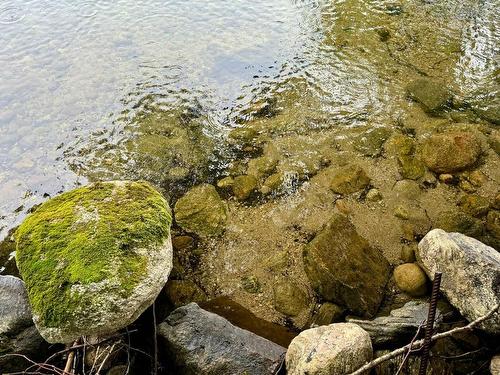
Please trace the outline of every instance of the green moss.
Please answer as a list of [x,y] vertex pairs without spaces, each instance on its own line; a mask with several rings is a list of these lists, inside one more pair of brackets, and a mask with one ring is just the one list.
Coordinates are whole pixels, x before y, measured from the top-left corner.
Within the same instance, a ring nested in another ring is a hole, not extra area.
[[171,222],[171,212],[165,199],[148,184],[144,182],[129,182],[125,183],[98,183],[79,188],[56,197],[43,204],[21,224],[16,233],[16,243],[17,249],[16,260],[21,275],[26,283],[30,302],[34,311],[47,327],[53,327],[70,322],[72,313],[79,304],[90,302],[82,300],[90,297],[80,295],[73,286],[82,286],[107,280],[117,281],[110,284],[109,288],[119,288],[124,297],[131,293],[146,271],[147,260],[135,250],[162,243],[169,234]]

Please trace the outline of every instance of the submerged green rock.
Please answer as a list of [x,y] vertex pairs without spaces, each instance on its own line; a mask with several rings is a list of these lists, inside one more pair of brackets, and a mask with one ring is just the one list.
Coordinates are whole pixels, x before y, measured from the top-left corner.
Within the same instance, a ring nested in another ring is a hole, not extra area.
[[362,168],[356,165],[348,165],[343,167],[342,167],[335,171],[332,176],[330,185],[330,189],[334,192],[338,194],[350,194],[356,192],[365,188],[370,183],[370,179]]
[[407,87],[407,92],[410,97],[421,104],[424,110],[432,114],[437,114],[451,104],[452,100],[452,94],[443,84],[426,78],[420,78],[410,83]]
[[170,236],[171,212],[165,199],[146,182],[115,181],[91,184],[60,195],[43,204],[21,224],[16,233],[17,249],[16,260],[21,275],[25,282],[36,325],[43,337],[50,342],[71,342],[83,335],[103,335],[111,333],[133,322],[154,300],[166,282],[172,266],[172,252]]
[[219,236],[225,229],[227,218],[227,211],[226,206],[213,186],[209,184],[203,184],[195,187],[190,190],[182,197],[178,200],[175,206],[175,220],[180,227],[188,232],[194,233],[201,237]]

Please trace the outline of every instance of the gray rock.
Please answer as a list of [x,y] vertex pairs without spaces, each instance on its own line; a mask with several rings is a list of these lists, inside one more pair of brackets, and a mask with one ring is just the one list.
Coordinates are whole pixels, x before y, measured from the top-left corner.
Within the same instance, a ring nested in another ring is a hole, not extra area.
[[[370,321],[351,318],[347,318],[348,322],[357,324],[362,328],[369,333],[374,346],[379,346],[401,342],[407,343],[415,334],[420,324],[427,319],[429,304],[425,302],[415,301],[410,301],[400,308],[392,311],[388,317],[379,317]],[[435,328],[442,322],[442,316],[438,309],[436,316]]]
[[[440,229],[434,229],[423,238],[418,247],[417,260],[429,277],[433,279],[435,271],[443,272],[441,288],[451,304],[457,308],[470,322],[486,314],[500,302],[500,254],[494,249],[474,239],[459,233],[448,233]],[[500,312],[497,311],[491,318],[479,325],[484,330],[494,334],[500,333]]]
[[369,334],[357,325],[350,323],[339,323],[326,326],[322,326],[306,330],[299,334],[291,343],[286,354],[287,375],[325,375],[332,374],[339,375],[348,374],[354,371],[372,359],[373,351]]
[[13,276],[4,276],[0,275],[0,335],[18,332],[24,328],[33,324],[31,310],[29,305],[27,293],[23,281]]
[[286,349],[250,332],[232,325],[229,321],[215,314],[202,310],[195,302],[175,310],[165,321],[158,326],[158,333],[164,343],[168,356],[171,357],[176,366],[175,373],[180,375],[189,374],[223,375],[244,374],[271,374],[280,362],[280,358]]
[[371,247],[367,241],[357,233],[356,229],[346,216],[339,214],[334,214],[324,229],[306,246],[303,252],[304,268],[314,290],[325,300],[346,307],[357,315],[372,316],[376,313],[384,295],[385,287],[390,276],[390,268],[389,264],[380,251]]
[[[43,339],[34,325],[26,291],[23,281],[13,276],[0,276],[0,356],[9,353],[23,354],[33,359],[37,359],[46,352],[46,343]],[[20,371],[25,369],[29,364],[18,357],[6,357],[0,359],[0,369],[6,371]]]

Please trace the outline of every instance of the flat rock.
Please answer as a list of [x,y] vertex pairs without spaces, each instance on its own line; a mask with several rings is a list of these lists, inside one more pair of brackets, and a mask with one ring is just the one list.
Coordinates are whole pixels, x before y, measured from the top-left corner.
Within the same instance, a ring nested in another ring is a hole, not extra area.
[[[400,308],[391,311],[389,316],[385,317],[378,317],[372,321],[352,318],[347,318],[347,321],[358,325],[369,333],[374,346],[380,346],[402,342],[407,343],[415,334],[420,324],[427,319],[429,303],[417,301],[410,301]],[[436,314],[435,327],[439,325],[442,320],[442,316],[438,309]]]
[[313,288],[323,299],[344,306],[359,316],[372,316],[376,313],[384,295],[385,287],[390,276],[390,268],[389,264],[380,251],[371,247],[367,241],[357,233],[356,229],[346,216],[339,214],[335,214],[328,223],[304,249],[303,253],[304,267]]
[[[434,229],[425,236],[418,245],[417,260],[429,277],[433,279],[435,272],[442,272],[441,289],[451,304],[459,310],[463,316],[472,321],[484,316],[500,302],[500,253],[479,241],[459,233],[448,233],[440,229]],[[494,334],[500,333],[500,312],[497,311],[491,318],[479,325],[484,330]]]
[[152,304],[167,281],[172,265],[172,249],[170,233],[171,213],[167,202],[152,186],[145,182],[114,181],[92,184],[67,192],[45,202],[21,224],[16,233],[17,247],[16,261],[21,275],[25,281],[34,321],[43,338],[51,343],[70,343],[84,335],[91,336],[106,336],[130,324]]
[[410,83],[407,87],[407,94],[414,100],[420,103],[425,111],[432,114],[437,114],[448,106],[452,100],[452,94],[443,84],[426,78],[420,78]]
[[286,366],[288,375],[327,375],[332,374],[339,375],[348,374],[356,370],[372,359],[373,351],[369,334],[356,324],[350,323],[338,323],[310,329],[301,332],[291,343],[286,354]]
[[194,303],[176,309],[163,323],[158,325],[158,333],[165,346],[166,353],[175,363],[176,375],[193,374],[220,375],[247,374],[252,375],[271,374],[279,364],[281,356],[285,353],[286,349],[262,337],[233,325],[224,318],[204,310]]

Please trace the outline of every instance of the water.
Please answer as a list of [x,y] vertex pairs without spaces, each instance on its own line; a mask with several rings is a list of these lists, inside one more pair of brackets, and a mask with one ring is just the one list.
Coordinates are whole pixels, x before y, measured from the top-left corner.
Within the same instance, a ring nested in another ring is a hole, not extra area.
[[[288,114],[286,121],[292,131],[307,131],[302,124],[293,125],[294,119],[304,115],[312,128],[392,122],[405,110],[404,83],[421,74],[439,77],[464,97],[478,91],[495,98],[498,89],[499,11],[495,1],[366,1],[278,0],[106,1],[7,0],[0,2],[0,194],[0,239],[26,215],[30,208],[49,197],[92,179],[130,177],[115,165],[121,163],[140,169],[127,145],[133,131],[134,115],[152,103],[171,113],[198,110],[202,136],[216,142],[211,152],[211,163],[226,161],[231,156],[217,157],[218,146],[233,127],[240,126],[251,104],[262,97],[279,96],[281,109]],[[120,162],[102,163],[109,150],[121,151]],[[137,172],[139,177],[150,176],[154,183],[158,175]]]

